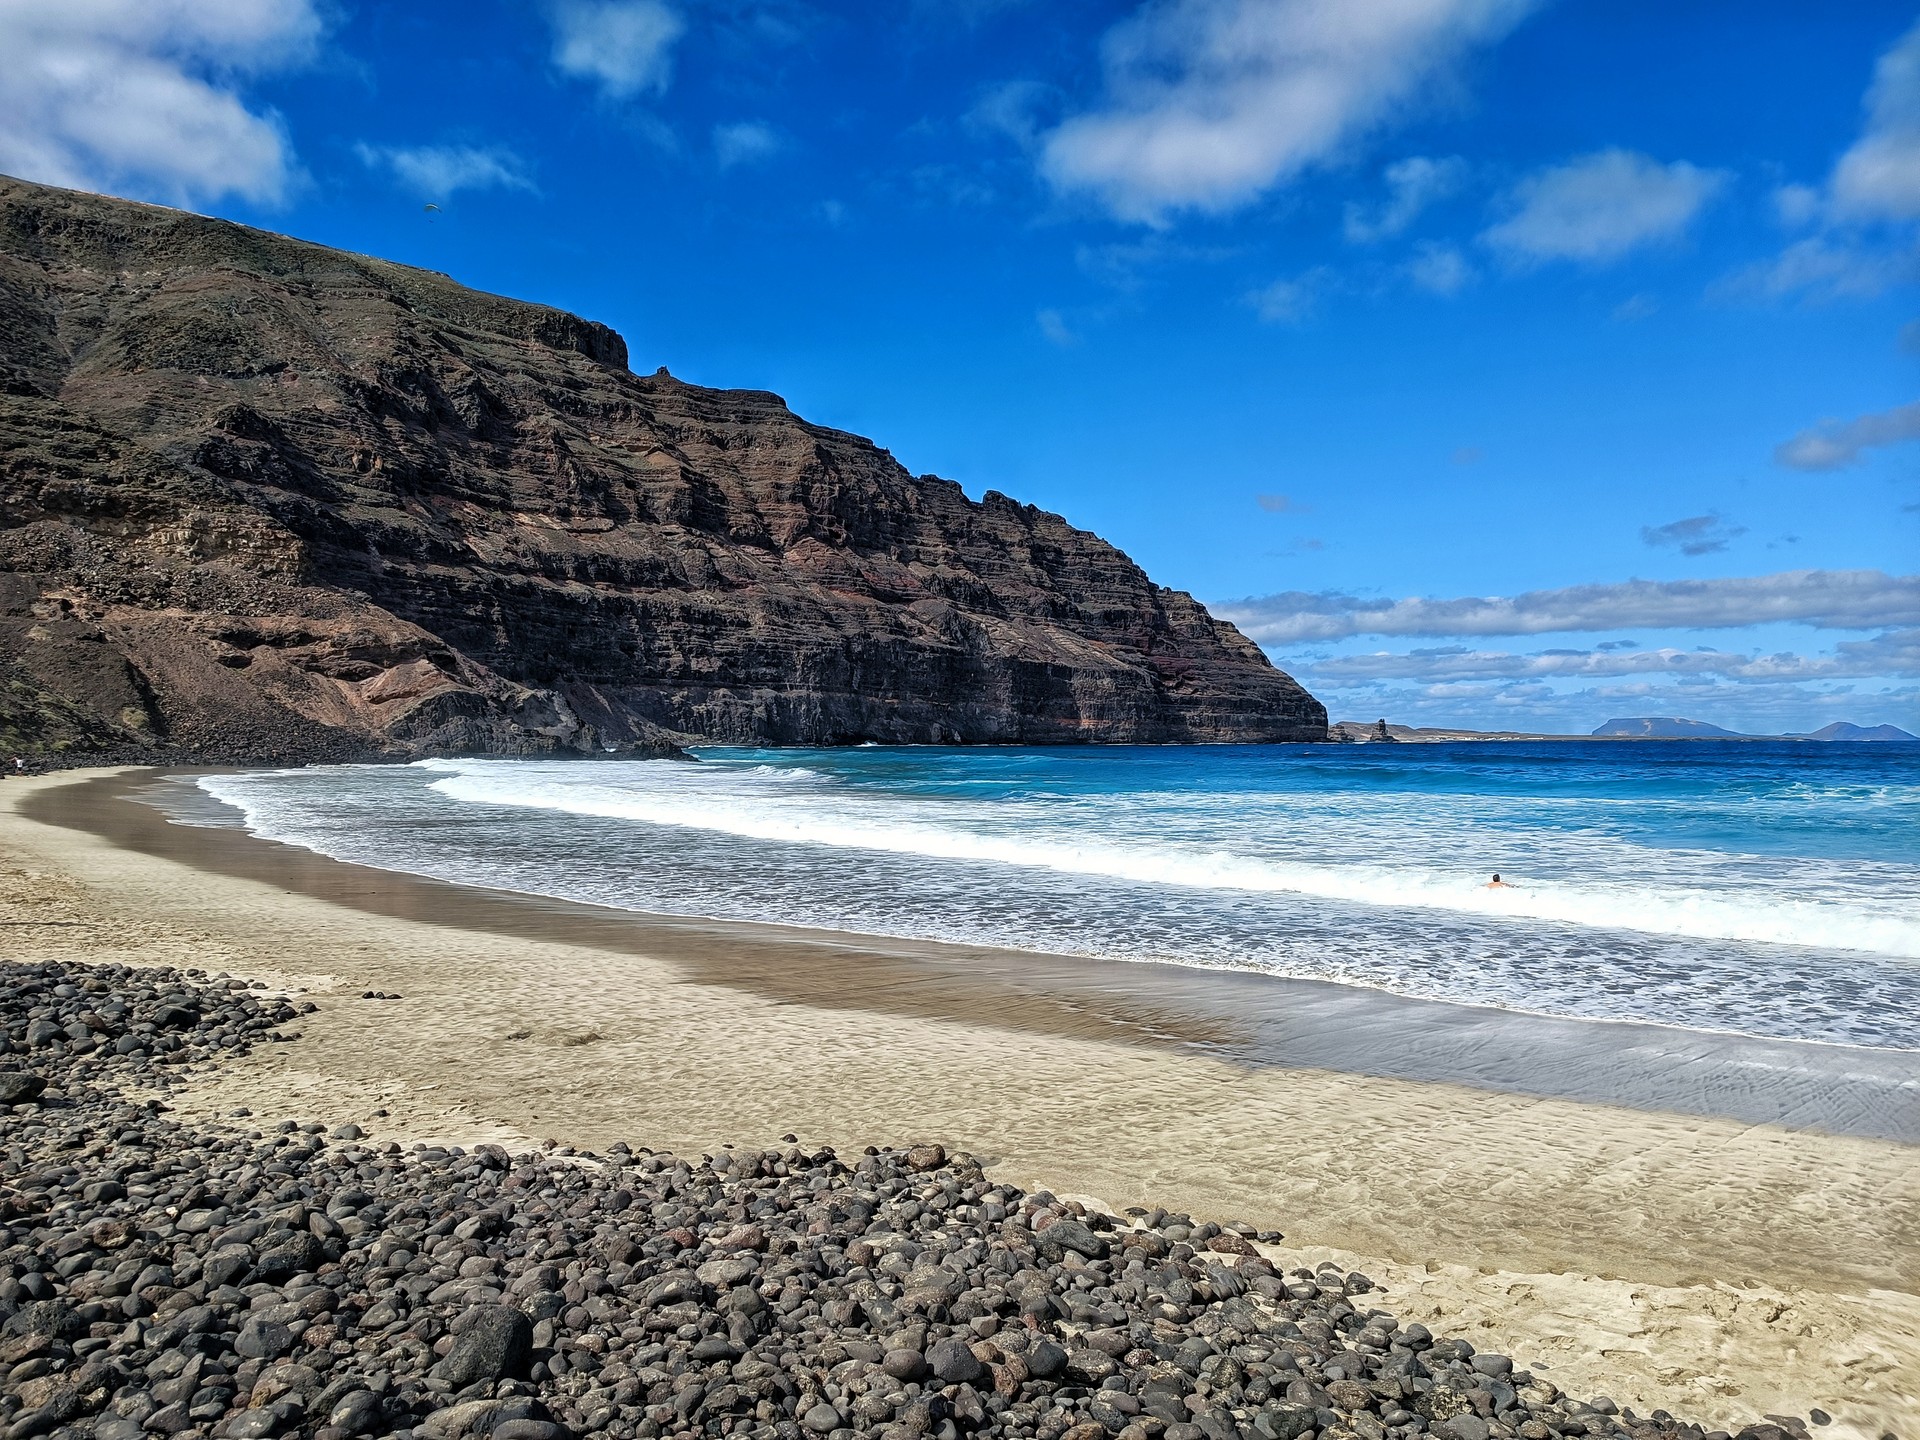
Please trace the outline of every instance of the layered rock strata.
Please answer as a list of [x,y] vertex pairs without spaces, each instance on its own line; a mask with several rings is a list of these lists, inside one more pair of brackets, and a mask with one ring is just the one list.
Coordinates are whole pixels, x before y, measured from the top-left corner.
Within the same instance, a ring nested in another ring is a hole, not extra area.
[[728,742],[1225,742],[1323,739],[1325,710],[1231,626],[1067,521],[991,492],[975,503],[950,481],[911,474],[871,441],[802,421],[771,393],[711,390],[629,370],[621,336],[571,314],[470,291],[440,276],[179,212],[0,179],[0,742],[235,758],[656,748],[689,737]]

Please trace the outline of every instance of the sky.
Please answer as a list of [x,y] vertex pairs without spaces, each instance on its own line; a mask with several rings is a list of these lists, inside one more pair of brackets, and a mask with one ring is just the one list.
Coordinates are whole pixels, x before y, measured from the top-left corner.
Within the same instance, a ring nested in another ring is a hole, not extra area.
[[1241,626],[1343,718],[1580,733],[1616,716],[1681,715],[1752,733],[1807,732],[1836,719],[1920,728],[1920,4],[1696,0],[490,0],[5,0],[0,5],[0,173],[187,207],[439,271],[479,288],[566,307],[620,329],[638,370],[779,393],[807,419],[874,437],[905,465],[1060,512]]

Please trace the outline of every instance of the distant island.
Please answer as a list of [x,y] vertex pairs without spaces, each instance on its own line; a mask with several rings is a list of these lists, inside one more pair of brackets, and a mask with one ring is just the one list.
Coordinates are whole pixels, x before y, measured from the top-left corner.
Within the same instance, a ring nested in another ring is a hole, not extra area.
[[1456,727],[1413,727],[1379,721],[1340,720],[1329,726],[1328,739],[1334,743],[1352,744],[1365,743],[1526,742],[1606,740],[1796,740],[1816,742],[1920,743],[1920,737],[1890,724],[1867,727],[1845,722],[1834,722],[1815,732],[1766,735],[1735,732],[1697,720],[1673,717],[1634,717],[1612,719],[1588,734],[1514,731],[1487,731]]
[[1846,722],[1835,722],[1807,735],[1796,737],[1819,741],[1920,743],[1920,737],[1889,724],[1865,727]]
[[1701,739],[1794,739],[1824,742],[1879,742],[1920,743],[1920,738],[1890,724],[1866,727],[1847,722],[1834,722],[1815,732],[1762,735],[1730,731],[1703,721],[1670,717],[1636,717],[1610,720],[1592,732],[1592,738]]
[[1669,717],[1636,717],[1611,719],[1591,732],[1592,738],[1711,739],[1774,738],[1759,737],[1731,731],[1697,720]]

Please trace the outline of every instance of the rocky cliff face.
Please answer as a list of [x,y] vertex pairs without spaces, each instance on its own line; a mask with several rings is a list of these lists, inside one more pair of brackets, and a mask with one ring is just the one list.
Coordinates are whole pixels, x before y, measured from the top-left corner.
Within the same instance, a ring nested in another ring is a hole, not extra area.
[[1322,739],[1325,710],[1240,634],[1094,536],[996,493],[975,504],[951,481],[913,476],[868,440],[803,422],[770,393],[710,390],[628,371],[625,343],[604,325],[465,289],[442,277],[179,212],[0,180],[0,743],[234,758],[658,748],[685,736],[732,742],[1170,742]]

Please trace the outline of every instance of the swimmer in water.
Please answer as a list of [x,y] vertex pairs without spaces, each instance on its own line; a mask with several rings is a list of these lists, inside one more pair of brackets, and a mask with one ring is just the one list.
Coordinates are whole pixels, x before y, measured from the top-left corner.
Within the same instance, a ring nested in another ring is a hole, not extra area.
[[1501,875],[1495,872],[1489,884],[1484,887],[1488,889],[1511,888],[1507,883],[1502,880]]

